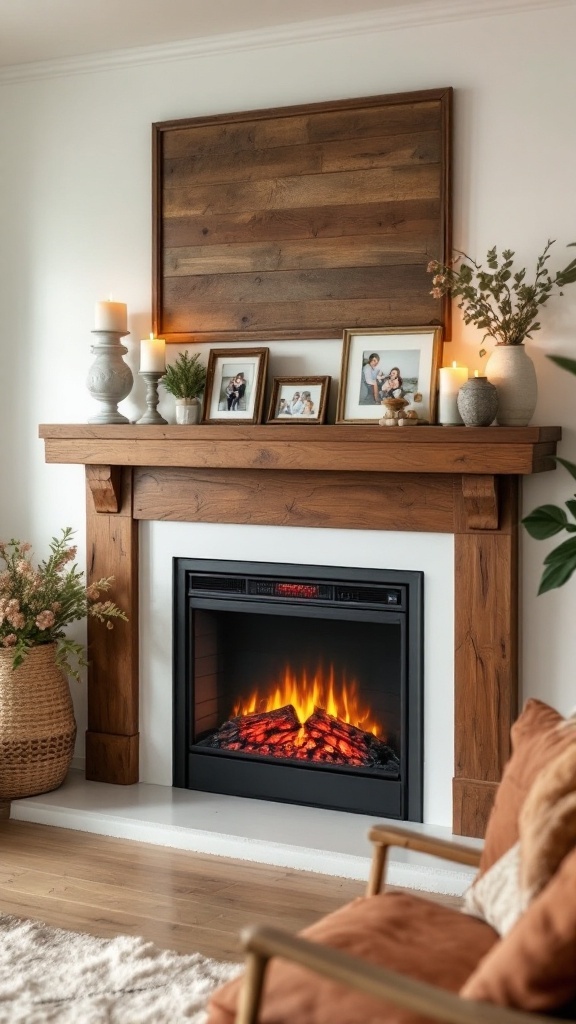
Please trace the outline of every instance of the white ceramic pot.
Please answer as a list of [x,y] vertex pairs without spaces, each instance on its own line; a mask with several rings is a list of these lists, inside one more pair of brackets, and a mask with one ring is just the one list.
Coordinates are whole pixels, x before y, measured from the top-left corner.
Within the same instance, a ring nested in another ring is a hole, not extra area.
[[178,399],[175,400],[176,410],[176,423],[181,425],[194,424],[198,423],[200,419],[201,404],[199,398],[186,398]]
[[498,424],[504,426],[525,426],[529,424],[535,410],[537,399],[537,379],[534,365],[523,344],[518,345],[496,345],[485,366],[485,372],[488,379],[496,386],[498,394],[498,407],[496,418]]

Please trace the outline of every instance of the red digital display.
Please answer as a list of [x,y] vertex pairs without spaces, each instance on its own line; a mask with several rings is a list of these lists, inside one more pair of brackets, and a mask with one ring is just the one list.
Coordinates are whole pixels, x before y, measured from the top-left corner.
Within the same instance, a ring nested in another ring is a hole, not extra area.
[[275,583],[274,590],[276,595],[285,597],[312,598],[316,598],[320,597],[320,589],[319,585],[291,583]]

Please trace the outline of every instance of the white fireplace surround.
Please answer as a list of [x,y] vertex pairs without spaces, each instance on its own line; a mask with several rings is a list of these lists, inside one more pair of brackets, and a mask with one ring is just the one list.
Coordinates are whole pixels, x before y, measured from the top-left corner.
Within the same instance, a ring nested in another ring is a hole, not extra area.
[[342,566],[424,571],[424,823],[450,827],[452,819],[451,787],[453,772],[453,606],[454,600],[453,537],[449,535],[229,525],[153,522],[140,524],[140,605],[141,613],[140,644],[140,781],[169,786],[172,778],[172,558],[185,557]]

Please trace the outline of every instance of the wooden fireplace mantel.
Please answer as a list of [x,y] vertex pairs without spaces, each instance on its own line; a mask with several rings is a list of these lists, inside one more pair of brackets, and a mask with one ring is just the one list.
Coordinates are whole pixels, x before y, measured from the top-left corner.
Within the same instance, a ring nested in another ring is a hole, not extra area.
[[454,533],[455,542],[455,765],[453,787],[454,833],[482,837],[501,770],[509,754],[509,730],[517,712],[517,626],[519,483],[522,476],[555,468],[553,457],[562,430],[558,427],[490,428],[440,427],[385,428],[374,425],[164,426],[64,424],[39,426],[47,462],[86,465],[88,580],[114,575],[114,598],[128,613],[129,623],[119,622],[110,633],[91,619],[88,625],[91,662],[88,679],[88,728],[86,736],[86,778],[123,785],[138,782],[138,520],[155,520]]

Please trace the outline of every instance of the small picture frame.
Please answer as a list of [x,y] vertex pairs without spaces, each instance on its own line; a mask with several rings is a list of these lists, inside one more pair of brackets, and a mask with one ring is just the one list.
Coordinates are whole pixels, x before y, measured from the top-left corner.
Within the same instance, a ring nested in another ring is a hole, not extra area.
[[257,423],[261,421],[267,367],[269,352],[268,348],[232,349],[211,349],[209,353],[202,422],[211,424],[228,422]]
[[336,417],[336,423],[371,423],[380,421],[384,412],[382,401],[386,398],[404,398],[408,404],[407,408],[415,412],[419,422],[430,424],[435,423],[436,409],[436,382],[442,347],[442,329],[438,327],[386,327],[371,329],[345,329],[343,338],[341,378]]
[[274,378],[267,423],[289,423],[308,424],[312,423],[321,424],[325,422],[329,389],[331,376],[292,376]]

